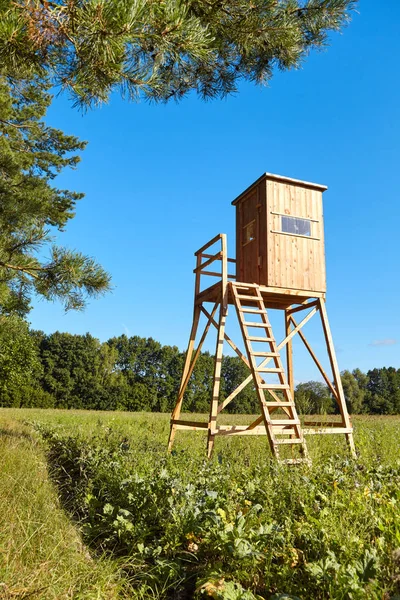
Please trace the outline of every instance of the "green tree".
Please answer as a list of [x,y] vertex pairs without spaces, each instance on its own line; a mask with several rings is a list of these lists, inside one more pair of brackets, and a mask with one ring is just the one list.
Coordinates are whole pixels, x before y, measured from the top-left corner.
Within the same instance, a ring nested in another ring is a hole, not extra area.
[[37,388],[37,381],[42,371],[35,342],[30,336],[28,326],[24,320],[15,315],[8,317],[0,316],[0,406],[21,406],[22,392],[30,388]]
[[326,385],[317,381],[309,381],[297,385],[295,391],[295,402],[300,414],[330,414],[334,412],[334,406],[332,398]]
[[384,368],[376,368],[368,371],[368,382],[365,402],[368,407],[368,412],[375,414],[395,414],[400,412],[400,371],[392,367]]
[[[346,402],[349,412],[353,414],[359,414],[364,412],[364,402],[366,391],[367,377],[358,369],[352,372],[346,370],[341,373],[341,379]],[[365,380],[365,385],[362,384]]]
[[116,87],[133,99],[141,96],[158,100],[181,97],[192,90],[206,98],[226,95],[236,90],[238,81],[244,79],[259,83],[268,82],[275,68],[283,70],[298,67],[311,49],[326,46],[329,32],[341,30],[348,21],[355,4],[353,0],[233,0],[103,0],[0,0],[0,60],[13,77],[23,68],[50,74],[54,82],[69,90],[77,102],[88,104],[105,100]]
[[128,387],[128,410],[147,410],[165,412],[171,410],[176,400],[180,382],[180,377],[183,367],[183,355],[179,351],[177,347],[163,346],[152,338],[142,338],[135,336],[128,338],[125,334],[107,341],[108,345],[117,351],[116,368],[124,377]]
[[111,349],[89,334],[83,335],[56,332],[43,338],[40,344],[40,355],[43,367],[42,386],[55,400],[55,407],[60,408],[112,409],[126,408],[119,400],[119,391],[125,392],[125,384],[121,380],[120,374],[115,373],[115,354]]
[[[0,75],[0,192],[0,312],[7,314],[15,312],[23,316],[28,310],[32,294],[38,294],[49,300],[60,299],[68,310],[83,308],[87,297],[103,293],[109,289],[110,281],[108,274],[91,258],[52,243],[51,231],[62,231],[73,216],[76,202],[83,194],[60,189],[55,184],[54,179],[65,167],[75,167],[79,160],[77,152],[84,148],[85,143],[45,124],[43,118],[51,100],[47,85],[37,77],[30,80],[12,81]],[[45,259],[45,251],[50,255]]]

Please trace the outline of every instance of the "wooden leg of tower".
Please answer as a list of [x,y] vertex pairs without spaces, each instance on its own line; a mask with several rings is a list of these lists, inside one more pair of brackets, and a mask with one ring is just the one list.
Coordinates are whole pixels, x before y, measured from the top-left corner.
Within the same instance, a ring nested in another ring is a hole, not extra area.
[[180,416],[183,397],[187,384],[187,377],[191,364],[194,347],[201,311],[200,306],[195,305],[193,318],[193,322],[188,345],[185,361],[184,368],[182,375],[178,396],[178,399],[171,416],[171,423],[168,445],[168,452],[170,452],[172,448],[176,432],[176,426],[172,422],[174,420],[178,420]]
[[216,426],[218,410],[220,389],[221,371],[224,339],[226,319],[227,313],[223,302],[221,302],[219,320],[217,334],[215,358],[214,368],[213,385],[212,397],[209,417],[208,428],[207,452],[208,458],[211,458],[213,450],[215,439]]
[[319,299],[319,309],[329,357],[332,370],[335,387],[337,391],[337,400],[340,412],[342,418],[342,422],[346,429],[350,429],[351,431],[345,434],[350,451],[353,457],[356,458],[356,454],[352,430],[352,424],[347,409],[338,365],[335,352],[330,328],[324,299]]
[[[294,398],[294,382],[293,359],[293,353],[292,340],[290,340],[286,345],[287,372],[287,377],[288,383],[290,387],[290,392],[293,400]],[[291,324],[290,315],[285,310],[285,336],[289,335],[291,328]]]

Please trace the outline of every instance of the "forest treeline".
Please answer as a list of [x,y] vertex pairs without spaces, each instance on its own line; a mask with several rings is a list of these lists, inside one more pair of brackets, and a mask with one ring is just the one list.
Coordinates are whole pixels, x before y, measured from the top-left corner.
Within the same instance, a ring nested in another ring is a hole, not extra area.
[[[8,318],[2,329],[2,349],[0,353],[0,406],[7,406],[167,412],[173,408],[177,395],[185,354],[174,346],[164,346],[153,339],[122,335],[102,343],[90,334],[78,335],[57,332],[47,335],[40,331],[31,331],[20,318]],[[400,414],[400,368],[375,368],[365,373],[358,370],[342,372],[342,381],[349,410],[353,413]],[[193,412],[207,412],[212,391],[213,358],[207,351],[200,356],[187,390],[184,409]],[[298,384],[295,391],[296,402],[301,413],[335,413],[335,405],[326,385],[317,380]],[[248,369],[237,356],[224,356],[222,367],[222,396],[227,397],[248,375]],[[227,407],[227,412],[254,413],[258,410],[254,388],[249,384]]]

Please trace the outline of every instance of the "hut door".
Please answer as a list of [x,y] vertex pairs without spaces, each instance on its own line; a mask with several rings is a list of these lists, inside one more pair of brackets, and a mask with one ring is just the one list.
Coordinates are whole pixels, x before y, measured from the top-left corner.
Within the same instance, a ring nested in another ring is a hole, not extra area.
[[249,196],[242,201],[240,205],[241,213],[241,217],[240,248],[241,259],[240,264],[240,275],[241,281],[249,283],[259,283],[258,252],[259,237],[258,202],[258,190],[254,190]]

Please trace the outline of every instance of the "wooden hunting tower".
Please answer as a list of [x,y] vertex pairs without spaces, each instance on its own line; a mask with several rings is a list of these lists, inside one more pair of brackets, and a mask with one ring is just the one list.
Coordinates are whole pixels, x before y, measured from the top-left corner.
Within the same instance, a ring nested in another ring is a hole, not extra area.
[[[272,174],[265,173],[232,202],[236,209],[236,260],[227,256],[226,234],[219,234],[196,252],[194,318],[177,402],[171,417],[169,449],[171,449],[177,429],[208,430],[208,456],[212,453],[215,437],[221,435],[267,435],[273,455],[292,465],[309,460],[304,436],[312,434],[344,434],[354,456],[352,428],[345,401],[325,306],[326,284],[322,198],[326,186]],[[294,400],[294,383],[292,339],[298,333],[318,368],[339,408],[341,420],[300,422]],[[180,418],[184,395],[203,344],[212,324],[217,330],[213,386],[208,422],[198,422]],[[254,386],[260,405],[260,416],[248,425],[217,425],[217,415],[250,383]],[[221,366],[224,340],[230,346],[249,368],[250,374],[227,398],[220,399]],[[303,327],[317,312],[320,316],[333,377],[328,376],[302,331]],[[225,332],[229,303],[235,306],[245,348],[244,354]],[[280,343],[276,341],[268,315],[270,308],[284,310],[285,337]],[[196,351],[195,344],[200,317],[203,313],[207,321]],[[204,276],[218,278],[217,282],[203,289]],[[281,457],[282,444],[292,450],[291,457]],[[236,264],[236,274],[228,274],[228,264]],[[286,368],[282,362],[281,352],[285,348]],[[206,305],[211,302],[214,306],[208,311]],[[297,312],[303,319],[297,324]],[[214,263],[219,264],[219,268],[209,268]],[[217,243],[220,250],[211,252]],[[292,456],[297,447],[299,451],[297,456]]]
[[312,292],[322,293],[326,292],[322,200],[322,193],[326,190],[326,186],[299,181],[266,173],[231,203],[236,206],[236,274],[238,281],[253,283],[274,288],[303,291],[308,294]]

